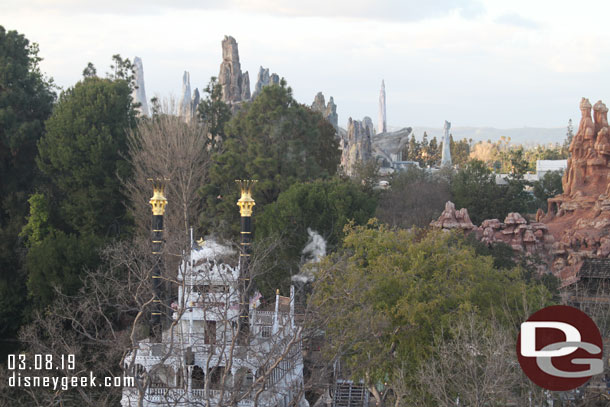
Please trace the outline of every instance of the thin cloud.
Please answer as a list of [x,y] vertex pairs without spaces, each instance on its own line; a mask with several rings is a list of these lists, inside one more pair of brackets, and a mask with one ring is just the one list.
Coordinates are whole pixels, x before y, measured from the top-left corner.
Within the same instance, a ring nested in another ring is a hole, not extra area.
[[341,0],[330,2],[326,0],[249,0],[176,0],[170,3],[164,0],[133,0],[126,2],[122,0],[108,0],[104,2],[85,0],[56,0],[52,2],[41,0],[9,0],[0,5],[0,10],[43,10],[68,14],[112,14],[136,16],[141,15],[154,15],[169,11],[192,10],[228,10],[284,17],[311,17],[367,19],[391,21],[418,21],[446,16],[452,14],[458,14],[465,18],[473,18],[482,14],[485,9],[479,0],[440,0],[436,1],[406,0],[381,0],[377,1],[363,0]]
[[493,20],[498,23],[503,24],[524,28],[531,29],[536,29],[540,28],[540,24],[532,20],[526,18],[520,15],[515,13],[509,14],[504,14]]

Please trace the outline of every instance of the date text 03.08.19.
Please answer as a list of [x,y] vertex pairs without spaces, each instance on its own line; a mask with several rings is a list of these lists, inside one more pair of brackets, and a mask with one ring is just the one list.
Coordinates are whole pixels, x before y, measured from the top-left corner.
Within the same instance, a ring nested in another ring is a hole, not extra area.
[[42,354],[9,354],[8,357],[7,364],[8,370],[12,371],[17,370],[75,370],[75,354],[62,355]]

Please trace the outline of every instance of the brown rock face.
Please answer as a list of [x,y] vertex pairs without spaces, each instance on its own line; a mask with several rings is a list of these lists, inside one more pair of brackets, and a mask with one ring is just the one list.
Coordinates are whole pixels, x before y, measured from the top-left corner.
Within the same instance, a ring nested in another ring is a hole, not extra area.
[[438,220],[431,222],[432,227],[444,229],[458,229],[476,234],[477,239],[489,245],[501,242],[505,243],[512,247],[515,252],[541,256],[545,258],[550,249],[554,239],[548,232],[547,226],[542,223],[536,222],[530,223],[518,213],[509,213],[503,223],[496,219],[488,219],[483,221],[480,228],[473,224],[470,219],[466,207],[456,211],[454,203],[448,201]]
[[466,231],[478,229],[470,220],[468,212],[466,208],[458,210],[455,209],[455,205],[450,201],[446,201],[445,208],[438,220],[432,222],[431,226],[444,229],[460,229]]
[[[585,259],[607,258],[610,253],[610,228],[610,192],[609,188],[610,172],[610,130],[607,118],[608,108],[600,100],[592,106],[588,99],[582,98],[580,105],[582,116],[578,130],[570,146],[570,156],[567,169],[562,181],[564,193],[548,200],[548,211],[543,220],[557,241],[553,246],[552,252],[556,257],[552,268],[554,273],[561,278],[563,287],[569,285],[579,280],[578,273]],[[590,116],[593,108],[593,118]]]
[[250,99],[250,90],[249,77],[247,72],[242,74],[239,58],[237,41],[232,37],[227,35],[222,42],[223,63],[222,61],[218,78],[219,82],[222,86],[223,94],[223,101],[227,103],[235,103]]

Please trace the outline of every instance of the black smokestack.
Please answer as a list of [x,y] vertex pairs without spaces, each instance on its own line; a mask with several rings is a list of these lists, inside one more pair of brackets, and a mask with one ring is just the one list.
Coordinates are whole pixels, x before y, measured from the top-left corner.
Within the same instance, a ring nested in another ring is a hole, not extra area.
[[249,329],[249,300],[251,288],[249,264],[250,265],[251,246],[252,240],[252,212],[255,202],[252,197],[251,191],[252,187],[256,180],[237,180],[241,188],[241,196],[237,203],[240,209],[241,220],[240,243],[240,258],[239,265],[240,269],[239,288],[240,296],[239,333],[243,339],[246,336]]
[[164,195],[164,185],[162,181],[153,180],[153,197],[149,200],[152,207],[152,232],[151,236],[152,244],[152,251],[154,262],[152,273],[153,305],[151,315],[151,337],[154,342],[161,342],[161,333],[162,329],[161,322],[161,274],[163,265],[162,260],[164,217],[165,207],[167,204],[167,200]]

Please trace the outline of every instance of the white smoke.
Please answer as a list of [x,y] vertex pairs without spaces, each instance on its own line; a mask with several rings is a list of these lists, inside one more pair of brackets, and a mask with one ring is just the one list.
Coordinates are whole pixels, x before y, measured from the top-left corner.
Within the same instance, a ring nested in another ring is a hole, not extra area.
[[326,254],[326,242],[322,236],[314,230],[307,228],[307,232],[309,236],[309,239],[306,245],[302,251],[303,261],[305,267],[301,267],[301,272],[291,277],[293,281],[304,283],[312,282],[315,278],[314,273],[317,269],[316,267],[311,265],[319,263]]

